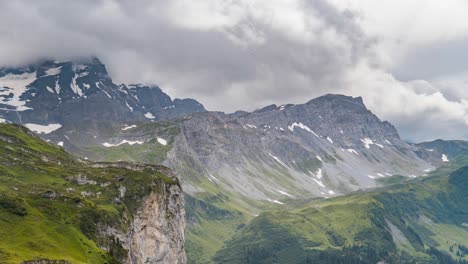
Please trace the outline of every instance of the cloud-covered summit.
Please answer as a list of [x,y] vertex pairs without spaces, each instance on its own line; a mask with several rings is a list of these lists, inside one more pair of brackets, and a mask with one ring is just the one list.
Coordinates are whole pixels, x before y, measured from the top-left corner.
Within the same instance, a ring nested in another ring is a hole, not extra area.
[[468,38],[468,31],[462,11],[468,8],[466,2],[452,0],[442,3],[435,1],[393,1],[389,4],[368,0],[352,1],[330,0],[214,0],[198,1],[182,0],[132,1],[128,0],[68,1],[52,0],[36,1],[19,0],[15,1],[0,1],[0,60],[3,65],[20,65],[44,58],[64,60],[93,55],[98,57],[108,66],[111,76],[119,82],[131,83],[140,82],[157,83],[173,96],[197,98],[211,110],[232,111],[240,109],[250,110],[270,104],[300,103],[326,93],[341,93],[362,97],[372,111],[395,124],[406,139],[418,141],[436,138],[468,138],[468,105],[466,55],[463,44]]

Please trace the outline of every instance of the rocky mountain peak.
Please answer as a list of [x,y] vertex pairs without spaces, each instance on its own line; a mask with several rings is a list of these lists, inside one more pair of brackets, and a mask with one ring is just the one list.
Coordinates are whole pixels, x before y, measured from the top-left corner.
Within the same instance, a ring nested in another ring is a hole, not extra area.
[[311,105],[315,107],[318,107],[334,109],[339,108],[344,109],[350,111],[350,110],[357,111],[368,111],[367,107],[364,104],[362,97],[355,97],[337,94],[327,94],[314,99],[313,99],[306,103],[306,105]]
[[60,61],[46,60],[24,67],[0,69],[0,117],[9,121],[22,124],[29,123],[44,125],[55,123],[59,124],[80,122],[84,120],[93,121],[106,121],[117,122],[155,120],[164,120],[187,114],[206,111],[202,104],[192,99],[179,99],[173,100],[157,86],[137,84],[127,85],[118,85],[114,83],[108,73],[104,64],[97,58],[92,57],[66,61]]

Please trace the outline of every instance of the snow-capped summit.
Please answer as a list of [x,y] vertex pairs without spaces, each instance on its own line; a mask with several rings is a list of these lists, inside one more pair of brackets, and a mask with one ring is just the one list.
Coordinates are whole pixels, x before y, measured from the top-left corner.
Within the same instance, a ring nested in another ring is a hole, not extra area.
[[0,69],[0,117],[13,122],[22,124],[29,123],[39,124],[64,123],[74,123],[86,120],[110,120],[119,122],[129,120],[147,120],[146,113],[150,113],[157,120],[163,120],[195,112],[205,111],[204,106],[192,99],[177,99],[173,100],[157,86],[115,84],[109,75],[104,64],[98,58],[89,58],[72,61],[61,62],[57,61],[45,61],[19,68],[6,68]]

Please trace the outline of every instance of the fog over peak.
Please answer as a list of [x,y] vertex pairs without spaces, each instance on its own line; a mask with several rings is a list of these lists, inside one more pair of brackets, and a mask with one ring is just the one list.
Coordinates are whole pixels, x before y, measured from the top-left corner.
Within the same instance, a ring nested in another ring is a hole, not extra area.
[[71,1],[49,0],[37,1],[18,0],[14,1],[0,1],[0,13],[2,20],[0,27],[0,63],[4,66],[22,65],[46,58],[64,60],[95,56],[103,62],[116,82],[131,83],[155,83],[174,97],[192,97],[203,103],[208,109],[230,112],[237,110],[253,110],[270,104],[303,103],[323,94],[336,93],[363,97],[365,105],[382,118],[395,124],[403,138],[413,141],[423,141],[437,138],[450,139],[468,139],[468,79],[466,46],[468,39],[468,28],[463,10],[468,10],[467,1],[392,1],[387,4],[370,0],[349,1],[337,0],[211,0],[201,1],[180,0],[136,1],[125,0]]

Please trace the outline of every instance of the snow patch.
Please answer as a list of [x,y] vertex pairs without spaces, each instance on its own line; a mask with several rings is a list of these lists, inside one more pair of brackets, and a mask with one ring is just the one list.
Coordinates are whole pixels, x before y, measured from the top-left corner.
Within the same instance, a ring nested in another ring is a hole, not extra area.
[[32,131],[41,134],[48,134],[62,127],[62,125],[60,124],[56,124],[42,125],[29,123],[24,125]]
[[270,153],[268,153],[270,156],[278,162],[285,167],[287,167],[279,158],[275,156]]
[[[26,102],[20,100],[20,96],[26,91],[26,87],[33,82],[36,78],[36,72],[31,73],[15,74],[8,74],[0,78],[0,97],[6,98],[1,103],[15,107],[17,111],[24,111],[32,108],[30,108],[25,106]],[[9,94],[13,94],[11,98],[7,98],[11,95]]]
[[375,179],[377,177],[370,175],[366,175],[371,179]]
[[284,203],[281,202],[277,200],[268,199],[266,200],[272,203],[283,205]]
[[57,145],[63,147],[64,146],[64,142],[62,141],[61,141],[57,143]]
[[76,81],[78,77],[76,74],[75,74],[70,85],[70,87],[74,93],[81,97],[83,96],[83,92],[81,88],[77,85]]
[[329,137],[325,138],[331,143],[333,144],[333,140]]
[[334,195],[336,193],[334,191],[330,190],[328,192],[329,194]]
[[323,177],[322,170],[320,167],[319,169],[318,169],[316,174],[317,178],[321,179]]
[[441,156],[441,160],[444,162],[449,162],[449,160],[446,154],[444,154]]
[[132,109],[134,108],[130,106],[126,100],[126,104],[127,108],[129,108],[132,113],[134,109]]
[[50,68],[47,70],[45,72],[46,75],[44,76],[56,75],[60,73],[61,71],[62,66],[58,66],[60,67]]
[[292,125],[288,126],[288,129],[293,132],[295,127],[298,127],[307,131],[311,133],[317,137],[319,137],[316,133],[307,126],[300,122],[299,123],[295,122]]
[[131,126],[127,126],[121,129],[124,131],[127,130],[138,127],[135,125],[129,125]]
[[352,149],[347,149],[348,152],[353,153],[357,155],[359,155],[359,154],[356,150]]
[[293,196],[286,192],[285,191],[277,190],[278,193],[279,191],[279,193],[289,197],[293,197]]
[[112,99],[112,96],[106,91],[100,88],[101,91],[106,94],[108,98]]
[[149,119],[154,119],[155,117],[151,112],[147,112],[144,116]]
[[247,124],[246,125],[247,127],[256,129],[257,127],[255,125]]
[[166,144],[167,146],[167,140],[166,140],[162,138],[157,137],[159,138],[157,138],[158,143],[159,143],[165,146]]
[[323,162],[322,158],[321,157],[317,155],[316,157],[319,161]]
[[119,146],[123,144],[127,144],[132,145],[136,144],[140,145],[144,143],[143,141],[134,141],[122,140],[121,142],[117,144],[113,144],[109,143],[106,142],[102,144],[105,147],[114,147]]
[[313,180],[320,186],[324,188],[325,188],[325,185],[321,182],[323,181],[317,180],[312,178],[312,180]]
[[46,89],[51,93],[55,93],[55,92],[51,87],[47,86],[46,85]]
[[61,90],[61,88],[58,82],[58,78],[55,83],[55,90],[57,94],[59,94]]
[[369,146],[374,144],[373,140],[372,140],[369,138],[363,138],[365,139],[361,139],[361,140],[363,143],[365,147],[365,148],[369,149],[371,147]]

